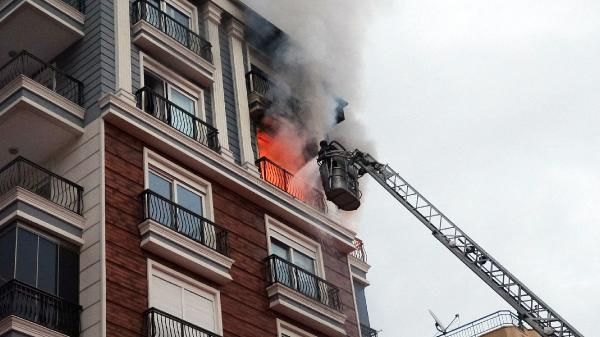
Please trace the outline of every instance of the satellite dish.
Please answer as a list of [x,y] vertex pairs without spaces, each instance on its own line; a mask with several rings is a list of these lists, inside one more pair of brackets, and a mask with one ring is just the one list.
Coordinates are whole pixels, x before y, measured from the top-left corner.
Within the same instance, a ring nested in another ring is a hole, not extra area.
[[428,309],[430,315],[431,315],[435,322],[435,326],[437,330],[443,333],[446,333],[447,329],[441,321],[435,314],[432,310]]

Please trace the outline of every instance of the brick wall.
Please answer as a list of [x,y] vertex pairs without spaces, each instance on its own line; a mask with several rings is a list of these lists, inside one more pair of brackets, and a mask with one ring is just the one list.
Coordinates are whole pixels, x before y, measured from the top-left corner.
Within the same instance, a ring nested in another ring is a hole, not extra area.
[[[268,299],[266,294],[267,280],[263,261],[268,254],[265,227],[265,211],[259,206],[212,181],[215,222],[229,231],[230,257],[235,260],[231,273],[233,281],[224,286],[218,286],[203,278],[148,253],[140,249],[140,238],[137,226],[141,221],[142,210],[139,196],[144,189],[143,156],[144,144],[121,130],[107,123],[105,128],[106,206],[107,332],[110,337],[142,336],[142,316],[148,305],[147,294],[147,257],[176,269],[204,283],[219,289],[221,293],[223,328],[225,337],[276,337],[276,318],[281,316],[268,308]],[[348,336],[358,337],[347,257],[334,251],[325,244],[323,250],[327,280],[340,288],[340,295],[348,319],[346,325]],[[282,319],[310,331],[300,323],[282,316]],[[328,238],[316,238],[318,242],[327,242]]]

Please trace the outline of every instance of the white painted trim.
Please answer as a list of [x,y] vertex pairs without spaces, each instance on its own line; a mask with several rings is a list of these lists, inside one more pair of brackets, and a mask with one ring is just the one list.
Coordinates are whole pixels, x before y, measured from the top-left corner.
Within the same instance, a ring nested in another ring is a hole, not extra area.
[[144,158],[144,185],[145,189],[149,188],[148,177],[148,173],[151,168],[157,169],[160,172],[165,173],[175,180],[187,185],[200,194],[202,194],[204,211],[203,217],[204,217],[214,222],[214,209],[212,195],[212,184],[208,181],[203,179],[194,173],[186,169],[179,166],[144,146],[143,154]]
[[131,27],[129,5],[130,7],[130,1],[114,1],[114,22],[115,50],[115,62],[116,92],[124,91],[130,94],[133,89],[132,84],[131,39],[131,35],[130,31]]
[[[123,100],[112,94],[107,94],[99,100],[99,105],[104,111],[102,115],[104,119],[112,121],[116,126],[122,128],[126,127],[129,132],[138,137],[146,137],[154,142],[154,147],[160,146],[168,148],[171,155],[183,162],[187,162],[189,167],[195,167],[200,171],[212,172],[221,179],[219,182],[244,191],[250,193],[250,199],[256,202],[269,204],[279,211],[299,222],[309,226],[315,232],[324,231],[334,238],[345,247],[347,252],[352,252],[355,248],[352,242],[356,236],[355,232],[343,226],[335,220],[299,201],[261,179],[253,176],[233,163],[226,161],[217,153],[181,134],[167,125],[138,109],[129,105]],[[199,154],[219,163],[233,174],[224,171],[220,168],[203,160]],[[158,129],[161,133],[152,132],[145,126],[135,120],[140,120]],[[294,207],[285,206],[275,199],[275,197],[289,201]],[[173,139],[195,150],[191,152],[174,143]],[[307,215],[312,215],[314,219],[309,219]]]
[[351,265],[364,272],[364,273],[368,273],[371,267],[369,264],[361,260],[350,254],[349,253],[348,258],[349,262]]
[[150,301],[152,297],[152,277],[155,272],[162,277],[167,276],[169,280],[183,288],[191,289],[200,293],[205,293],[214,297],[216,319],[215,320],[217,324],[215,333],[221,335],[223,334],[222,313],[222,309],[219,290],[200,282],[161,264],[151,259],[148,259],[148,265],[147,269],[148,273],[147,280],[148,278],[148,299],[149,307],[153,307]]
[[[220,284],[226,284],[232,280],[230,273],[231,267],[235,261],[183,235],[152,220],[147,220],[137,225],[141,236],[146,236],[139,245],[144,249],[151,251],[174,263],[182,266],[211,280]],[[186,253],[174,246],[165,243],[157,238],[167,240],[205,257],[213,263],[223,267],[227,272],[217,269],[212,265]]]
[[289,323],[280,319],[281,318],[276,318],[277,332],[277,337],[283,337],[282,334],[284,333],[291,337],[317,337],[317,336],[309,333],[301,329],[296,326]]
[[267,238],[268,254],[272,255],[271,244],[271,236],[293,248],[307,255],[315,257],[316,264],[315,269],[317,276],[325,278],[325,270],[321,245],[307,236],[295,230],[265,213],[265,225]]
[[[269,307],[274,310],[287,315],[313,328],[325,333],[341,337],[346,335],[346,333],[344,325],[346,321],[346,315],[309,298],[280,284],[273,284],[267,288],[267,294],[269,298]],[[307,307],[324,317],[337,323],[333,324],[314,314],[305,310],[300,307],[294,303]]]
[[101,216],[100,223],[100,253],[101,275],[100,281],[101,287],[101,322],[100,320],[101,336],[103,337],[107,337],[107,277],[106,254],[106,175],[105,154],[106,146],[105,141],[106,137],[105,132],[105,123],[103,119],[101,119],[99,127],[100,127],[99,133],[100,137],[100,167],[101,171],[100,178],[101,179],[100,184],[101,191],[100,212]]
[[[13,222],[15,219],[19,219],[31,225],[53,234],[58,237],[78,246],[81,246],[85,243],[82,237],[76,236],[38,218],[19,210],[16,210],[0,219],[0,227]],[[53,214],[59,217],[65,215],[63,211],[58,209],[60,206],[54,204],[28,191],[21,188],[16,188],[0,200],[0,209],[4,208],[15,200],[20,200],[46,212]],[[85,221],[83,217],[71,217],[71,219],[62,219],[79,228],[83,228]]]
[[206,121],[206,114],[204,100],[204,90],[200,87],[189,81],[175,72],[149,56],[140,50],[140,56],[139,60],[140,66],[140,87],[144,87],[144,70],[146,69],[155,74],[168,84],[173,86],[190,96],[195,100],[195,106],[196,110],[194,115],[204,121]]
[[59,337],[66,337],[68,336],[58,332],[21,318],[12,315],[5,318],[0,321],[0,336],[10,331],[16,331],[29,336]]
[[[360,325],[360,323],[358,309],[356,298],[356,293],[353,280],[351,280],[351,287],[353,300],[355,317],[357,324],[357,331],[359,331],[359,335],[362,336]],[[350,275],[354,275],[352,272],[351,263],[349,258],[348,260],[348,267],[349,273]],[[367,337],[369,336],[365,336],[363,337]]]
[[[0,18],[0,22],[21,8],[22,6],[29,5],[55,20],[83,38],[84,32],[56,15],[50,12],[38,4],[31,0],[21,0],[21,3],[12,10]],[[82,25],[84,25],[85,19],[85,15],[69,5],[59,0],[42,0],[68,16]],[[0,11],[9,5],[13,0],[5,0],[0,3]]]

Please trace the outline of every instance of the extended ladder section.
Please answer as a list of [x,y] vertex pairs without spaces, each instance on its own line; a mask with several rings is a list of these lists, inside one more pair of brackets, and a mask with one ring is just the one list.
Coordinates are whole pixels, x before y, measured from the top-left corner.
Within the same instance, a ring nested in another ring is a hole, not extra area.
[[584,337],[580,333],[545,303],[489,254],[466,234],[396,172],[387,165],[380,164],[369,155],[355,150],[350,155],[351,161],[362,170],[361,174],[368,173],[427,227],[431,230],[434,236],[459,259],[513,307],[519,313],[519,318],[526,322],[542,336],[569,337]]

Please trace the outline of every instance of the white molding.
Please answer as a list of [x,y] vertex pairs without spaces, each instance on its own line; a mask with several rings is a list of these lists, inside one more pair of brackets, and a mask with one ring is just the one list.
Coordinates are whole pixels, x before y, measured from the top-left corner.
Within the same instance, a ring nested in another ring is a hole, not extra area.
[[[351,286],[352,296],[353,300],[354,310],[355,319],[357,324],[357,331],[359,331],[359,337],[363,336],[362,335],[360,325],[360,321],[359,317],[358,308],[356,297],[356,293],[353,280],[350,282]],[[353,275],[350,260],[349,258],[347,264],[350,275]],[[369,336],[365,336],[363,337],[367,337]]]
[[175,180],[187,185],[202,195],[204,212],[203,216],[209,220],[214,221],[214,209],[212,188],[212,184],[208,181],[200,177],[194,173],[174,163],[149,149],[144,147],[143,153],[144,159],[144,188],[149,189],[148,177],[148,173],[151,167],[155,168],[159,171],[167,174]]
[[[180,72],[186,73],[189,77],[201,84],[207,86],[213,83],[214,80],[215,66],[205,59],[187,48],[177,41],[144,20],[141,20],[132,27],[133,43],[138,45],[156,58],[162,58],[162,62],[167,63],[176,68]],[[169,59],[165,56],[161,56],[158,54],[168,55]]]
[[276,318],[277,332],[277,337],[281,337],[284,333],[291,337],[317,337],[317,336],[309,333],[301,329],[296,326],[285,321],[279,318]]
[[[79,215],[69,211],[58,205],[21,187],[16,187],[11,190],[0,197],[0,209],[3,209],[15,201],[21,201],[64,221],[83,231],[85,224],[85,218]],[[12,221],[16,218],[20,218],[32,225],[54,234],[59,237],[64,239],[78,246],[82,246],[84,242],[83,238],[72,234],[60,229],[55,226],[22,211],[18,210],[0,219],[0,227]]]
[[[182,266],[211,280],[220,284],[225,284],[231,281],[230,269],[235,261],[171,229],[152,220],[146,220],[138,225],[140,235],[145,236],[139,245],[144,249],[148,250],[174,263]],[[206,262],[198,259],[172,245],[166,244],[157,238],[160,238],[186,248],[187,250],[195,252],[207,258],[212,262],[228,271],[226,272],[218,269]]]
[[[267,288],[267,294],[270,300],[269,307],[274,310],[286,315],[324,333],[342,337],[347,336],[344,325],[346,321],[346,315],[322,304],[280,284],[275,283]],[[312,313],[304,310],[294,303],[307,307],[321,315],[323,317],[319,317]],[[333,324],[323,318],[334,321],[337,324]]]
[[107,337],[107,285],[106,240],[106,186],[105,137],[105,122],[101,118],[99,127],[100,145],[100,167],[101,171],[100,178],[100,225],[100,253],[101,275],[100,279],[101,291],[101,299],[100,303],[101,309],[101,319],[100,321],[101,337]]
[[268,250],[269,255],[272,255],[271,246],[271,237],[274,237],[291,247],[307,255],[314,255],[316,264],[315,269],[318,276],[325,279],[325,270],[322,249],[320,244],[307,236],[295,230],[289,226],[274,218],[267,214],[265,214],[265,225],[267,238]]
[[115,52],[115,73],[116,91],[123,91],[129,93],[133,90],[132,82],[131,39],[131,27],[129,11],[130,1],[115,1],[113,10],[114,20]]
[[11,331],[16,331],[29,336],[59,337],[69,337],[66,335],[40,325],[18,317],[12,315],[5,318],[0,321],[0,335],[4,334]]
[[152,294],[152,276],[155,275],[162,277],[166,276],[175,284],[188,289],[194,290],[200,293],[207,293],[214,297],[215,301],[216,329],[215,333],[219,335],[223,335],[222,308],[220,297],[220,291],[201,282],[189,277],[151,259],[147,259],[148,298],[148,303],[150,308],[154,305],[151,302]]
[[361,260],[350,254],[348,255],[348,259],[351,265],[364,272],[364,273],[368,273],[371,267],[369,264]]
[[[229,186],[251,200],[260,204],[272,205],[271,209],[283,212],[279,217],[292,217],[296,225],[302,224],[315,233],[324,231],[337,240],[342,246],[337,248],[348,253],[355,249],[352,242],[356,235],[355,232],[343,226],[335,220],[305,204],[273,186],[263,180],[252,175],[237,165],[223,159],[219,154],[183,135],[159,120],[128,104],[115,95],[108,94],[100,99],[99,104],[103,111],[103,118],[112,122],[115,126],[123,128],[133,135],[151,141],[147,144],[159,149],[200,172],[205,172],[212,179]],[[135,120],[140,120],[158,129],[162,134],[151,131]],[[286,200],[292,204],[294,208],[286,207],[274,198]],[[174,143],[173,140],[179,141],[194,150],[191,152]],[[203,160],[201,155],[219,163],[222,168]],[[224,171],[224,169],[231,171],[232,173]],[[307,217],[311,215],[313,219]]]
[[[83,120],[85,116],[85,109],[73,102],[46,87],[23,75],[20,75],[0,90],[0,102],[4,101],[20,89],[26,89],[40,96],[44,99],[58,105],[75,116]],[[13,106],[20,101],[26,102],[37,109],[45,112],[52,117],[62,123],[67,124],[71,127],[83,133],[83,128],[59,116],[27,98],[22,97],[9,107],[0,112],[0,116],[3,114]]]
[[[50,12],[32,0],[21,0],[21,3],[0,18],[0,22],[1,22],[15,12],[25,5],[29,5],[40,11],[68,28],[69,29],[82,37],[84,36],[84,32],[80,29],[72,25],[56,15]],[[85,21],[85,15],[76,9],[62,1],[58,0],[40,0],[47,3],[59,11],[60,11],[79,23],[79,24],[84,25]],[[5,0],[0,2],[0,11],[9,5],[9,4],[15,0]]]

